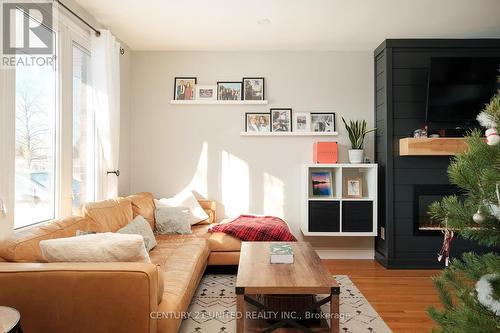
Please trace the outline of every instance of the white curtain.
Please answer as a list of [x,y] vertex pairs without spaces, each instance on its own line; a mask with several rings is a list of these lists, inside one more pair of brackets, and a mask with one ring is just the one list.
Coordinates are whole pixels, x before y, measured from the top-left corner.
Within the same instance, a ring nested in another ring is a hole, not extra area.
[[91,74],[94,94],[93,99],[98,141],[100,145],[102,160],[98,164],[98,168],[96,194],[98,200],[116,197],[118,194],[118,176],[108,171],[117,171],[119,160],[120,126],[120,45],[110,31],[102,29],[99,37],[93,35],[91,40],[92,68]]

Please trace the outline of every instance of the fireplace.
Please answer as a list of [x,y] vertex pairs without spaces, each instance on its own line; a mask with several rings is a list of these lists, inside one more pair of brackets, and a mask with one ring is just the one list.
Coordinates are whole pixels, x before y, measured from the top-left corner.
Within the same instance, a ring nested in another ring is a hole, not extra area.
[[438,221],[433,221],[428,212],[431,204],[436,201],[440,201],[443,197],[451,195],[460,195],[460,191],[459,188],[453,185],[414,185],[414,212],[413,216],[414,222],[414,235],[424,235],[441,234],[441,227]]

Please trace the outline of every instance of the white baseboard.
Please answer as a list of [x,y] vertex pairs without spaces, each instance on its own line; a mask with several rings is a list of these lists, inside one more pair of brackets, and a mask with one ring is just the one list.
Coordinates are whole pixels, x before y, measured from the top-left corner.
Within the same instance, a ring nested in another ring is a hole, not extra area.
[[374,259],[374,249],[341,249],[343,248],[335,249],[322,249],[316,248],[315,250],[321,259]]

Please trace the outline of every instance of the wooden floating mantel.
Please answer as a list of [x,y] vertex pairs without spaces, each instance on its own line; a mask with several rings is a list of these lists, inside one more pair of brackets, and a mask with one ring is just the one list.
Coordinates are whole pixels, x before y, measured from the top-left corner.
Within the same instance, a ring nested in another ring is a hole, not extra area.
[[467,143],[465,138],[404,138],[399,140],[400,152],[399,156],[452,156],[464,151],[467,149]]

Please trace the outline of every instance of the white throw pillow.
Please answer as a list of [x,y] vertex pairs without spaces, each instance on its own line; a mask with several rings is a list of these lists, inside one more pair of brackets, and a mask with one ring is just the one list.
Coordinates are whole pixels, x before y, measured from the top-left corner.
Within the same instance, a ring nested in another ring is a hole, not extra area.
[[39,241],[42,254],[48,262],[142,262],[151,263],[150,259],[145,247],[143,236],[139,235],[123,234],[109,233],[101,233],[85,235],[74,237],[52,239]]
[[169,207],[176,207],[187,208],[190,210],[192,217],[189,224],[193,225],[203,221],[209,218],[208,214],[207,214],[199,204],[196,198],[191,191],[184,191],[171,198],[159,200],[155,199],[156,208]]

